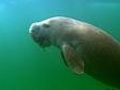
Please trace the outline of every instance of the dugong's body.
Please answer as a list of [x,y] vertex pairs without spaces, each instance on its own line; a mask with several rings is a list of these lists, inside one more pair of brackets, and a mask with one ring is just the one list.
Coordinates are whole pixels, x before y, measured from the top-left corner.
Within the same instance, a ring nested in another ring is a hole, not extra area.
[[50,18],[41,22],[37,22],[32,24],[29,30],[29,32],[34,40],[36,42],[42,47],[47,47],[51,45],[53,45],[59,48],[64,59],[65,63],[71,70],[77,74],[81,74],[85,72],[86,73],[96,79],[104,83],[115,87],[120,88],[120,43],[116,40],[110,35],[102,30],[92,25],[88,24],[84,22],[80,22],[80,21],[65,17],[53,17],[51,18]]

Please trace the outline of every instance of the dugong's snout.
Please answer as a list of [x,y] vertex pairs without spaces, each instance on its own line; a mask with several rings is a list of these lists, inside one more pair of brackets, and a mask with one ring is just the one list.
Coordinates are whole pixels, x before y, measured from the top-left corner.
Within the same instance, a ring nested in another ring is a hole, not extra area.
[[32,23],[29,29],[29,33],[35,42],[37,43],[42,47],[46,47],[50,45],[50,41],[47,34],[43,28],[41,27],[43,26],[38,23],[40,22],[35,22],[37,23]]
[[40,33],[39,32],[40,28],[39,27],[36,23],[32,23],[29,29],[29,32],[31,36],[35,42],[39,42],[40,40],[39,41],[40,35],[39,36]]
[[35,23],[33,23],[30,25],[29,32],[31,35],[35,30],[35,29],[37,26],[37,24]]

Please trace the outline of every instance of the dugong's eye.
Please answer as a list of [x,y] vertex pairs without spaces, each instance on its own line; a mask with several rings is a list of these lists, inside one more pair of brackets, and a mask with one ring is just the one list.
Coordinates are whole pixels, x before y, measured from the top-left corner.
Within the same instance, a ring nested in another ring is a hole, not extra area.
[[48,28],[50,27],[50,25],[45,23],[44,22],[43,27]]

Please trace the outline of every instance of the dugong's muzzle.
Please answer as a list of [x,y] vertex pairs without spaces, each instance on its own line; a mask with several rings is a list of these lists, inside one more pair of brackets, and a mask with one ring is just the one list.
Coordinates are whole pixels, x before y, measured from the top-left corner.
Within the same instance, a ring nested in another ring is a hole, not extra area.
[[39,24],[37,21],[36,23],[32,23],[29,29],[29,32],[34,41],[37,43],[42,47],[46,47],[50,45],[50,42],[48,36],[43,28],[41,26],[43,25],[39,25]]
[[40,41],[39,38],[40,38],[39,31],[40,28],[39,27],[36,23],[35,23],[31,24],[31,25],[29,29],[29,32],[35,42],[39,42]]

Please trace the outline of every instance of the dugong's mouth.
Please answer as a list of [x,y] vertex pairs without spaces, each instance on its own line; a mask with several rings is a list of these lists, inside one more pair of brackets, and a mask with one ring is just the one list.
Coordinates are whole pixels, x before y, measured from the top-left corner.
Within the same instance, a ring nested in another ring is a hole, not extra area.
[[45,34],[44,30],[41,29],[40,26],[35,23],[31,24],[31,25],[29,29],[29,33],[34,41],[40,46],[43,47],[48,47],[50,44],[48,37],[49,36]]

